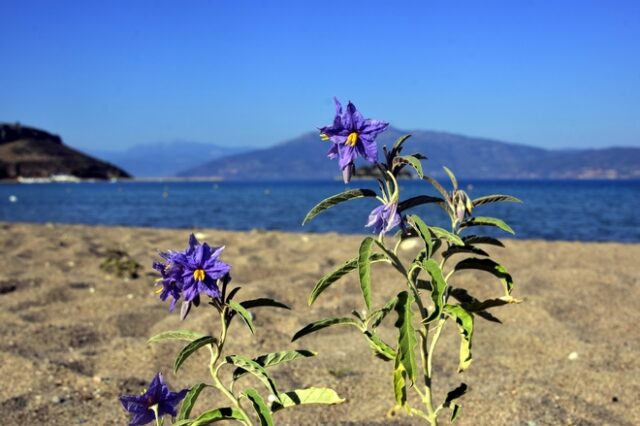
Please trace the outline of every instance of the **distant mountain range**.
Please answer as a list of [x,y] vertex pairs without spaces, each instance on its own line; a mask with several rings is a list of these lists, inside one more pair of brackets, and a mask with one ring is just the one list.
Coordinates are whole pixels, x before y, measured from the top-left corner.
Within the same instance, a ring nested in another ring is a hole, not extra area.
[[[71,175],[81,178],[119,178],[131,175],[138,177],[213,177],[228,180],[303,180],[336,179],[340,174],[336,160],[329,160],[326,155],[331,143],[321,141],[317,133],[309,133],[265,149],[253,149],[246,147],[224,147],[211,144],[180,141],[138,145],[123,151],[93,150],[92,154],[109,162],[101,161],[64,145],[60,137],[41,130],[16,124],[0,124],[0,179],[15,179],[19,177],[48,177],[55,174]],[[391,128],[378,137],[379,145],[391,146],[398,137],[407,134],[413,135],[405,144],[405,154],[420,152],[430,157],[422,163],[426,172],[435,177],[443,177],[442,165],[446,165],[461,178],[472,179],[640,179],[640,148],[615,148],[572,150],[551,150],[481,138],[470,137],[442,132],[417,130],[409,132]]]
[[17,124],[6,124],[0,123],[0,180],[4,179],[13,180],[20,178],[49,178],[53,176],[72,176],[77,178],[96,179],[126,178],[131,176],[121,169],[80,152],[63,144],[62,140],[59,136],[37,129]]
[[186,141],[171,141],[136,145],[123,151],[91,150],[91,154],[117,165],[137,177],[162,177],[175,176],[180,172],[200,164],[226,156],[247,152],[253,149],[249,147],[225,147],[212,144]]
[[[422,163],[428,173],[435,177],[443,177],[442,165],[446,165],[461,178],[476,179],[640,179],[640,148],[615,148],[572,150],[551,150],[481,138],[463,136],[449,133],[419,130],[407,131],[391,128],[378,137],[379,145],[391,146],[398,137],[405,134],[413,134],[405,144],[405,153],[421,152],[430,158]],[[217,177],[230,180],[304,180],[337,178],[339,174],[337,161],[327,159],[326,153],[330,145],[320,140],[317,133],[309,133],[272,147],[223,157],[180,172],[177,176],[188,177]]]

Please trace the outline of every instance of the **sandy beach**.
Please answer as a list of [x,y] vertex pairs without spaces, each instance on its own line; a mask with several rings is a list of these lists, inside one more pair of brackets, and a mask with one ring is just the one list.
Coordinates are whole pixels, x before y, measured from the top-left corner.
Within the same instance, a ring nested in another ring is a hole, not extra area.
[[[178,389],[208,378],[204,352],[189,359],[176,376],[171,369],[181,342],[147,345],[146,339],[157,332],[180,328],[212,333],[216,327],[207,309],[197,308],[184,323],[154,293],[154,273],[150,266],[160,250],[185,248],[189,230],[0,223],[0,250],[3,265],[0,269],[0,410],[4,425],[126,424],[128,417],[118,402],[118,395],[139,393],[157,371],[163,371],[171,388]],[[516,281],[515,296],[526,302],[493,311],[503,325],[476,319],[473,365],[462,375],[456,374],[458,337],[455,327],[444,329],[443,343],[436,356],[436,392],[440,399],[451,387],[464,380],[471,390],[463,399],[459,425],[640,425],[640,330],[640,290],[640,244],[552,242],[506,240],[506,248],[491,251],[509,269]],[[254,337],[239,322],[234,323],[227,352],[255,356],[269,351],[305,348],[318,352],[318,356],[272,370],[280,389],[313,386],[331,386],[348,401],[342,405],[306,407],[278,413],[275,418],[277,424],[304,425],[420,424],[417,419],[401,415],[389,420],[384,416],[394,400],[390,381],[392,365],[371,357],[365,340],[349,327],[329,329],[291,343],[293,333],[312,320],[363,309],[356,273],[331,286],[310,309],[305,300],[316,281],[325,273],[355,255],[362,237],[333,234],[301,234],[263,231],[241,232],[197,229],[211,245],[226,245],[223,259],[232,265],[234,283],[243,287],[238,298],[271,297],[290,305],[293,310],[256,309]],[[99,268],[109,249],[124,250],[143,267],[138,278],[119,278]],[[390,267],[377,265],[373,268],[374,305],[401,290],[400,278]],[[465,271],[452,284],[480,293],[497,294],[500,288],[490,275]],[[217,400],[212,393],[194,408],[196,413]]]

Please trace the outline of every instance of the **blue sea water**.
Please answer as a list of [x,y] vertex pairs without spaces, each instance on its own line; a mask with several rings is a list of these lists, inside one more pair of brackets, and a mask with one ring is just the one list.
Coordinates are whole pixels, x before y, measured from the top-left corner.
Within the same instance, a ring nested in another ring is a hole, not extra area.
[[[346,189],[341,182],[132,182],[100,183],[0,184],[0,221],[20,222],[161,227],[194,229],[207,227],[236,230],[263,229],[302,232],[318,232],[365,233],[370,231],[364,227],[369,211],[377,205],[375,199],[358,199],[333,207],[301,228],[301,222],[308,210],[321,200]],[[640,242],[640,181],[501,181],[460,182],[472,197],[496,193],[513,195],[523,200],[523,204],[503,203],[478,207],[476,215],[501,217],[516,230],[516,238],[530,239]],[[421,194],[438,195],[427,183],[420,181],[401,181],[402,199]],[[436,205],[414,208],[428,223],[448,227],[447,219]],[[375,189],[375,181],[358,181],[346,186],[350,188],[365,187]],[[493,236],[502,232],[491,229]]]

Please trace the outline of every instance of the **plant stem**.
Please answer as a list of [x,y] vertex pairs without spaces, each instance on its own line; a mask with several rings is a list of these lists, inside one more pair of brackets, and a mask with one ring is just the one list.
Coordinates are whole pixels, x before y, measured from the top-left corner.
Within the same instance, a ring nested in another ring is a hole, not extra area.
[[[432,376],[433,368],[432,370],[433,357],[441,332],[445,323],[446,319],[441,319],[435,329],[429,348],[427,349],[427,341],[426,336],[423,340],[423,345],[422,349],[423,353],[426,352],[426,370],[425,374],[427,383],[425,391],[425,403],[429,416],[429,421],[432,426],[437,426],[437,419],[439,410],[433,408],[432,395]],[[424,331],[428,332],[428,328],[426,326]]]
[[427,357],[427,373],[430,379],[432,376],[432,365],[433,355],[442,330],[446,319],[441,319],[436,327],[434,336],[433,336]]
[[155,416],[155,420],[156,426],[161,426],[158,410],[158,404],[156,404],[150,407],[152,411],[153,411]]
[[221,329],[218,343],[214,346],[213,344],[208,345],[211,355],[211,359],[209,365],[210,374],[214,382],[214,386],[226,396],[241,413],[244,418],[242,423],[248,426],[252,426],[252,423],[249,417],[241,405],[239,400],[221,381],[218,376],[219,369],[227,363],[225,362],[220,363],[216,366],[221,356],[227,333],[227,323],[225,318],[227,310],[225,306],[220,313],[221,319]]

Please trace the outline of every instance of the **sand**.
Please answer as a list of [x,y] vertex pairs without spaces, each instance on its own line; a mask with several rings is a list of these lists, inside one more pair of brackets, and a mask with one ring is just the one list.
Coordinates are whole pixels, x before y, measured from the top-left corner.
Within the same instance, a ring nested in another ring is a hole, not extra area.
[[[181,343],[148,345],[145,339],[158,332],[178,328],[215,332],[216,326],[206,309],[197,308],[184,323],[153,292],[154,273],[149,266],[159,250],[185,248],[188,230],[0,223],[0,378],[0,411],[3,425],[126,424],[128,418],[116,398],[123,393],[139,393],[158,370],[175,389],[207,378],[205,353],[190,358],[176,376],[171,367]],[[468,372],[456,374],[458,338],[455,327],[446,328],[436,358],[436,398],[441,398],[449,387],[463,381],[471,387],[464,399],[459,425],[640,425],[640,332],[637,327],[640,322],[640,244],[523,241],[507,240],[506,248],[493,250],[497,259],[507,266],[516,279],[515,296],[526,299],[523,304],[494,310],[503,325],[477,319],[474,346],[474,361]],[[262,296],[273,297],[293,307],[292,311],[256,309],[256,335],[252,337],[238,321],[233,324],[228,352],[252,356],[276,350],[306,348],[319,352],[317,357],[290,363],[291,367],[272,370],[281,389],[314,386],[332,386],[348,401],[340,406],[300,408],[276,414],[277,424],[310,425],[421,424],[417,419],[401,415],[389,420],[384,416],[394,400],[389,376],[393,365],[371,357],[365,341],[351,327],[329,329],[290,344],[290,336],[310,321],[363,308],[355,273],[328,289],[311,309],[305,302],[318,277],[356,254],[361,237],[332,234],[315,235],[256,231],[247,233],[202,229],[206,242],[226,245],[223,259],[233,265],[233,282],[243,287],[239,299]],[[107,274],[98,267],[109,249],[123,249],[144,267],[138,279],[123,279]],[[375,304],[400,291],[402,284],[391,267],[374,266]],[[483,273],[464,272],[453,283],[489,295],[501,291],[498,283]],[[195,411],[223,400],[211,393]]]

